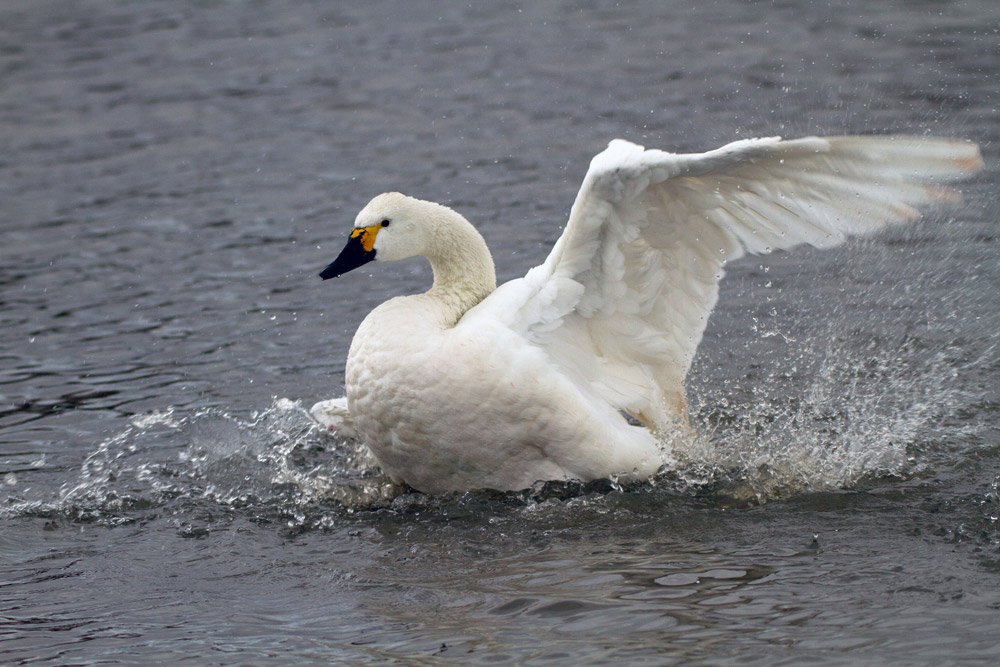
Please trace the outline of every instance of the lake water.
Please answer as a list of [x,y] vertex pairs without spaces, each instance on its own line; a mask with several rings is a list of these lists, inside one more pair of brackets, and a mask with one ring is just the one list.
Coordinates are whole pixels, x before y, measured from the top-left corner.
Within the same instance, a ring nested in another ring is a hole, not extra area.
[[[1000,660],[1000,258],[997,233],[1000,72],[1000,15],[994,2],[812,2],[431,3],[135,2],[13,0],[0,5],[0,660],[10,664],[268,664],[354,662],[590,664],[941,664]],[[655,485],[546,484],[525,492],[427,496],[392,488],[357,443],[340,442],[314,428],[304,411],[313,401],[343,394],[343,362],[355,327],[378,302],[429,286],[429,269],[421,260],[369,267],[325,284],[315,274],[337,254],[358,209],[380,191],[397,190],[452,205],[482,229],[505,281],[540,263],[557,237],[590,158],[614,136],[673,151],[706,150],[743,136],[847,133],[927,133],[979,141],[989,168],[963,186],[966,205],[830,252],[802,249],[732,263],[688,385],[703,444]]]

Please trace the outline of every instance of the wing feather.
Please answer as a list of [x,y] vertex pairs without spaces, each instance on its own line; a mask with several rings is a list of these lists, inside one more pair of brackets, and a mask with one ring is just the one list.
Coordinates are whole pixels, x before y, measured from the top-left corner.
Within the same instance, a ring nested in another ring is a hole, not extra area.
[[778,138],[742,140],[703,154],[672,154],[617,140],[593,159],[565,229],[545,262],[519,280],[508,282],[466,315],[470,322],[483,316],[499,319],[533,344],[545,348],[551,359],[588,390],[618,408],[638,417],[655,430],[662,430],[683,413],[683,382],[718,297],[718,287],[726,263],[749,253],[766,253],[803,244],[824,248],[840,244],[849,236],[869,233],[919,217],[918,207],[961,201],[958,192],[941,184],[975,173],[983,165],[976,145],[968,142],[907,137],[844,137],[785,140]]

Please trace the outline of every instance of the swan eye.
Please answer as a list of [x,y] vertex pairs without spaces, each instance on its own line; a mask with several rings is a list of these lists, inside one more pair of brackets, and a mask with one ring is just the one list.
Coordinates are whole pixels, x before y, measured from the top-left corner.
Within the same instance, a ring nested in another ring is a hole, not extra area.
[[387,219],[385,219],[380,222],[381,227],[387,227],[389,226],[391,221]]

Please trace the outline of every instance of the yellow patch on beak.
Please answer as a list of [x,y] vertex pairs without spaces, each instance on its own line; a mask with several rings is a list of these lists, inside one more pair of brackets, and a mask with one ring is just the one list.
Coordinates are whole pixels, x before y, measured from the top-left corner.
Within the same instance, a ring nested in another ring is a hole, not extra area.
[[381,224],[368,227],[354,229],[350,235],[350,238],[356,238],[360,236],[360,242],[365,251],[368,252],[372,251],[378,231],[381,227]]

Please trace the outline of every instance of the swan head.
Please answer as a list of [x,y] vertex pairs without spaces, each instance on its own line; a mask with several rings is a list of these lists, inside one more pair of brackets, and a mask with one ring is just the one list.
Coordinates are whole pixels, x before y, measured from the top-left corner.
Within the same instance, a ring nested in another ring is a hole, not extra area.
[[445,207],[434,203],[420,200],[397,193],[385,193],[375,197],[359,212],[347,244],[336,259],[319,274],[324,280],[342,275],[371,261],[393,261],[425,254],[434,232],[435,223],[440,214],[439,208],[447,212]]
[[347,244],[336,259],[319,273],[324,280],[340,276],[371,261],[390,261],[422,256],[429,260],[434,276],[434,285],[429,293],[447,294],[450,305],[455,311],[455,319],[490,293],[496,288],[495,266],[485,241],[475,228],[460,214],[445,206],[395,193],[385,193],[373,198],[358,214]]

